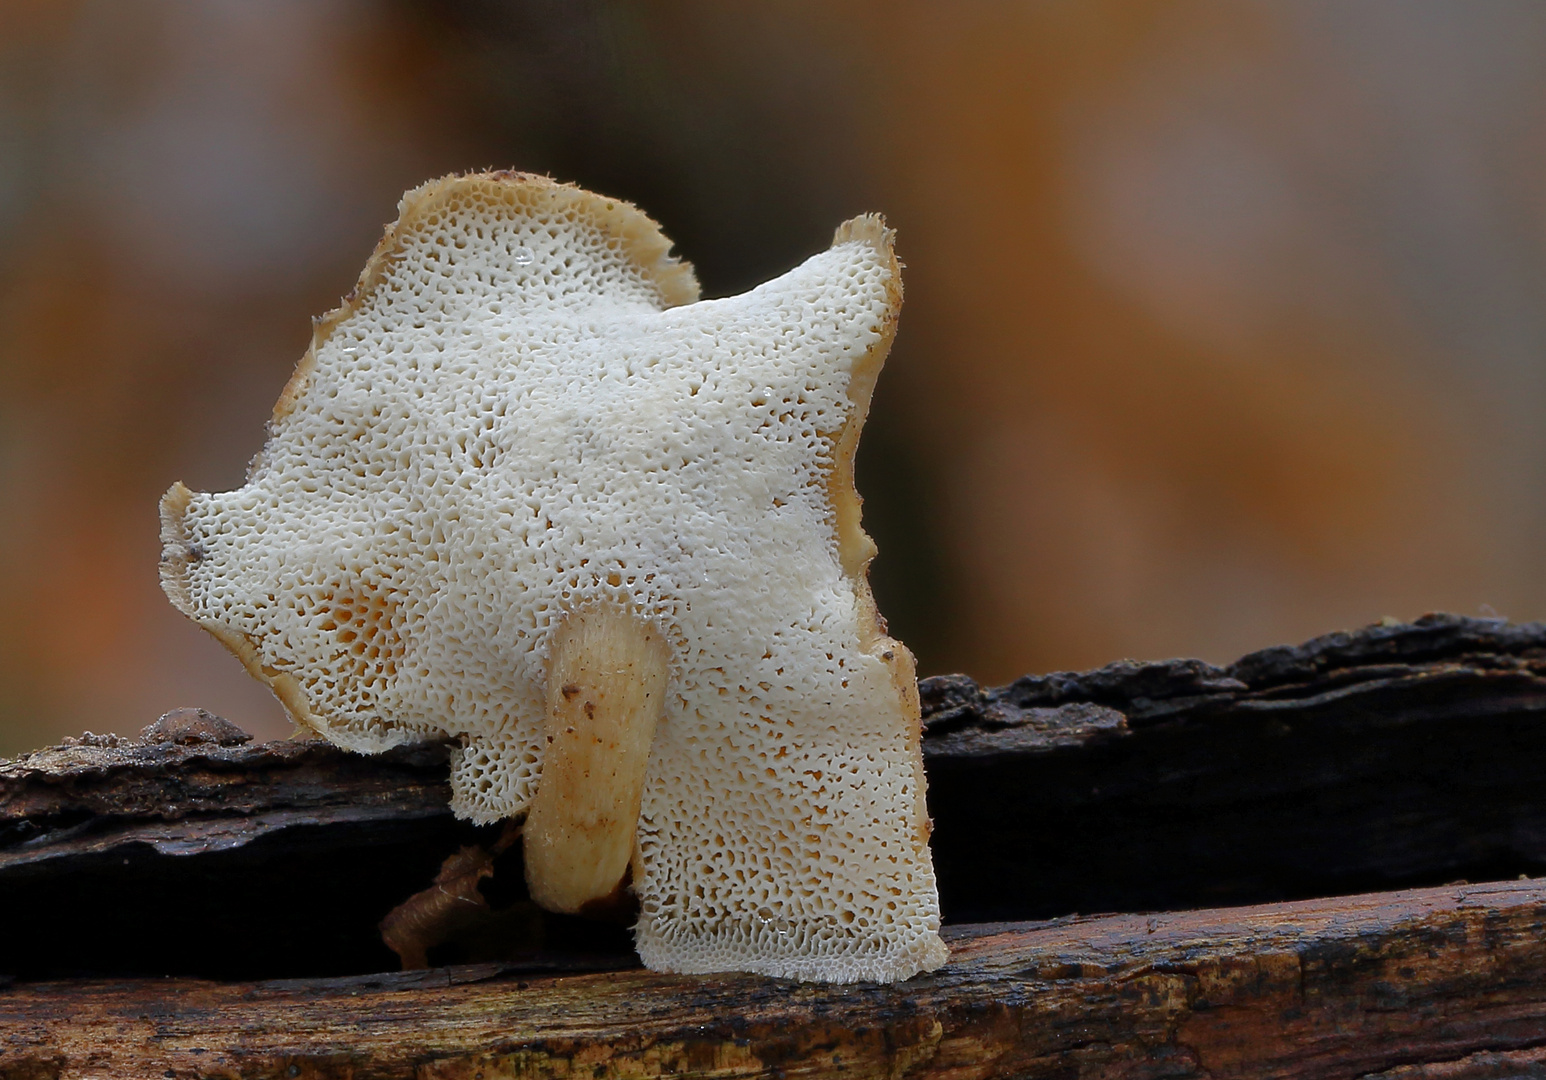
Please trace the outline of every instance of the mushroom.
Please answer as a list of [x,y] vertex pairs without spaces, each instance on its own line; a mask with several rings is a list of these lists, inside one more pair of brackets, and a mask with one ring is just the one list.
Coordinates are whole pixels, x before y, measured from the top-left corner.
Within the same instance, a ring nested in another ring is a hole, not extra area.
[[749,971],[816,981],[899,980],[943,964],[912,655],[886,633],[866,581],[874,546],[862,530],[852,462],[874,384],[894,334],[902,290],[890,231],[872,214],[842,224],[830,249],[743,295],[702,301],[690,266],[673,258],[658,226],[633,206],[529,174],[490,173],[438,179],[407,193],[354,291],[324,319],[275,408],[268,441],[239,490],[208,495],[175,484],[162,500],[162,584],[170,599],[270,686],[298,726],[361,753],[443,734],[459,738],[451,775],[454,811],[480,824],[526,814],[523,841],[531,896],[550,910],[585,913],[637,899],[636,947],[648,967],[677,972]]

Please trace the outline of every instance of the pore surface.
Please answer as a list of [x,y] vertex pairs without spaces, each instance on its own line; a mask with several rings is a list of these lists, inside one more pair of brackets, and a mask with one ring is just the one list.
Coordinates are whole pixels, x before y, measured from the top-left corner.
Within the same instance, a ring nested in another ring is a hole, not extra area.
[[443,731],[464,741],[452,775],[456,811],[481,823],[524,812],[540,779],[549,636],[565,615],[598,603],[624,607],[661,629],[673,657],[665,711],[653,740],[639,820],[633,884],[642,905],[636,940],[647,964],[672,971],[749,970],[814,979],[899,978],[942,962],[909,655],[879,630],[854,539],[843,536],[853,441],[894,324],[900,289],[888,236],[874,218],[852,224],[830,250],[743,296],[671,306],[696,294],[687,270],[668,261],[657,231],[631,208],[530,177],[442,180],[411,193],[350,304],[324,324],[277,412],[270,439],[243,489],[221,494],[169,493],[163,570],[169,595],[273,686],[297,720],[345,746],[368,752]]

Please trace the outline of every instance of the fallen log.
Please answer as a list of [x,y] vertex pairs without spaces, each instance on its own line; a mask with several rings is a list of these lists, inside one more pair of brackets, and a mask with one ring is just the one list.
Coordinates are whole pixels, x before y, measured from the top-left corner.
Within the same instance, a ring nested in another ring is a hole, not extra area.
[[1522,881],[1222,910],[959,927],[948,933],[953,957],[943,970],[901,984],[830,987],[747,976],[686,977],[631,970],[558,977],[494,964],[350,978],[231,983],[160,979],[16,984],[0,993],[0,1076],[466,1078],[790,1077],[927,1078],[1060,1077],[1451,1078],[1539,1075],[1546,1054],[1546,882]]
[[[942,971],[897,986],[815,987],[742,976],[680,978],[639,971],[623,929],[542,914],[525,900],[518,844],[454,820],[447,810],[446,747],[435,743],[363,759],[314,740],[256,744],[207,714],[168,716],[135,738],[89,734],[0,766],[0,1025],[0,1076],[646,1076],[672,1072],[732,1076],[1362,1076],[1409,1080],[1546,1075],[1546,884],[1526,877],[1546,871],[1546,800],[1537,778],[1546,748],[1546,627],[1432,615],[1251,655],[1224,669],[1194,661],[1122,662],[1089,672],[1028,677],[996,689],[953,675],[921,683],[935,853],[953,958]],[[401,973],[378,928],[384,917],[457,865],[479,916],[408,944],[429,969]]]
[[[1192,661],[1113,664],[1095,671],[1029,677],[992,690],[957,675],[921,683],[935,855],[947,923],[1046,918],[1081,912],[1214,907],[1546,873],[1546,793],[1538,779],[1546,751],[1546,627],[1435,615],[1409,625],[1379,626],[1251,655],[1224,669]],[[395,968],[376,926],[390,910],[434,879],[444,860],[465,845],[494,846],[498,832],[458,824],[448,812],[445,747],[431,744],[364,759],[319,742],[222,743],[193,731],[179,740],[89,736],[0,765],[0,907],[34,932],[0,939],[0,972],[28,978],[91,974],[178,974],[241,979],[355,974]],[[442,964],[519,953],[628,954],[627,934],[541,915],[537,940],[450,944],[429,956]],[[482,889],[497,910],[524,900],[518,850],[497,861]],[[221,931],[222,948],[160,929],[180,919]],[[325,920],[294,897],[331,897]]]

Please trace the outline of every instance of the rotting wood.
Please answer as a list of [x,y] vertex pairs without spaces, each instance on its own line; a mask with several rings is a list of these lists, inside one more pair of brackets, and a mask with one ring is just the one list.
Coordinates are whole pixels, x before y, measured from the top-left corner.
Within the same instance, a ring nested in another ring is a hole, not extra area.
[[[214,718],[181,716],[135,740],[95,735],[0,766],[0,907],[25,931],[0,939],[0,987],[0,1077],[321,1076],[632,1078],[674,1073],[730,1077],[1236,1076],[1443,1080],[1546,1076],[1546,881],[1520,880],[1241,908],[946,928],[955,955],[941,972],[894,986],[808,987],[748,976],[682,978],[640,971],[619,930],[542,915],[521,900],[518,844],[474,874],[499,921],[470,929],[509,961],[337,978],[252,979],[381,971],[397,963],[375,932],[381,916],[432,881],[443,860],[465,844],[497,849],[500,831],[457,825],[446,811],[445,747],[430,745],[363,759],[312,741],[245,746]],[[924,680],[926,747],[946,918],[982,919],[993,912],[1177,906],[1375,883],[1527,872],[1546,864],[1546,800],[1536,789],[1546,738],[1546,628],[1442,616],[1265,651],[1224,669],[1184,660],[1033,677],[989,691],[959,676]],[[427,964],[453,959],[438,925],[421,937]],[[216,974],[233,982],[122,977],[135,975]]]
[[[947,923],[1055,916],[1078,911],[1183,909],[1546,873],[1546,794],[1538,780],[1546,749],[1546,627],[1436,615],[1411,625],[1379,626],[1252,655],[1223,670],[1194,661],[1114,664],[1092,672],[1035,676],[989,691],[958,675],[922,681],[935,853]],[[499,832],[456,823],[447,810],[446,749],[438,744],[361,758],[316,741],[224,746],[183,728],[184,743],[93,736],[0,765],[0,907],[34,932],[0,939],[0,972],[32,978],[85,974],[180,974],[232,978],[339,975],[395,967],[376,926],[397,904],[430,885],[445,859],[466,845],[492,846]],[[536,932],[524,914],[505,921],[536,941],[546,963],[627,961],[627,935],[543,916]],[[516,851],[481,885],[493,908],[506,911],[525,898]],[[441,964],[486,955],[451,943],[427,959]],[[220,934],[218,951],[184,926]]]
[[1076,911],[1199,907],[1399,888],[1458,879],[1485,880],[1546,872],[1546,793],[1538,781],[1546,750],[1546,626],[1436,615],[1408,624],[1378,625],[1253,654],[1224,669],[1194,661],[1121,662],[1088,672],[1031,676],[988,691],[957,675],[922,682],[935,857],[946,917],[966,921],[1042,917]]
[[492,965],[345,979],[226,984],[182,980],[130,980],[12,985],[0,993],[0,1076],[467,1078],[630,1078],[659,1076],[888,1078],[1107,1077],[1319,1078],[1384,1076],[1392,1080],[1472,1080],[1537,1067],[1546,1037],[1546,882],[1531,880],[1224,910],[1071,918],[1050,923],[959,927],[950,932],[953,958],[943,970],[901,984],[830,987],[747,976],[683,977],[633,970],[553,978]]
[[0,935],[0,974],[181,973],[228,977],[383,970],[398,962],[382,942],[375,924],[399,902],[429,885],[445,857],[482,836],[451,819],[445,746],[403,748],[370,758],[346,753],[318,740],[223,746],[213,743],[140,743],[114,736],[89,736],[0,765],[0,911],[29,933]]

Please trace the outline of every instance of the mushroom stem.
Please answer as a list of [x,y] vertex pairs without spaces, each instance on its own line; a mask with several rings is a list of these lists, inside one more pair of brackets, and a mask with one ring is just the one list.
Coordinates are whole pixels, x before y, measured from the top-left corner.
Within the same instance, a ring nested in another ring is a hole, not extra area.
[[669,647],[661,631],[622,606],[610,605],[569,613],[555,631],[550,647],[547,684],[546,747],[542,773],[523,832],[526,876],[531,898],[549,911],[600,913],[626,905],[627,874],[633,854],[644,780],[655,730],[664,708],[670,661]]

